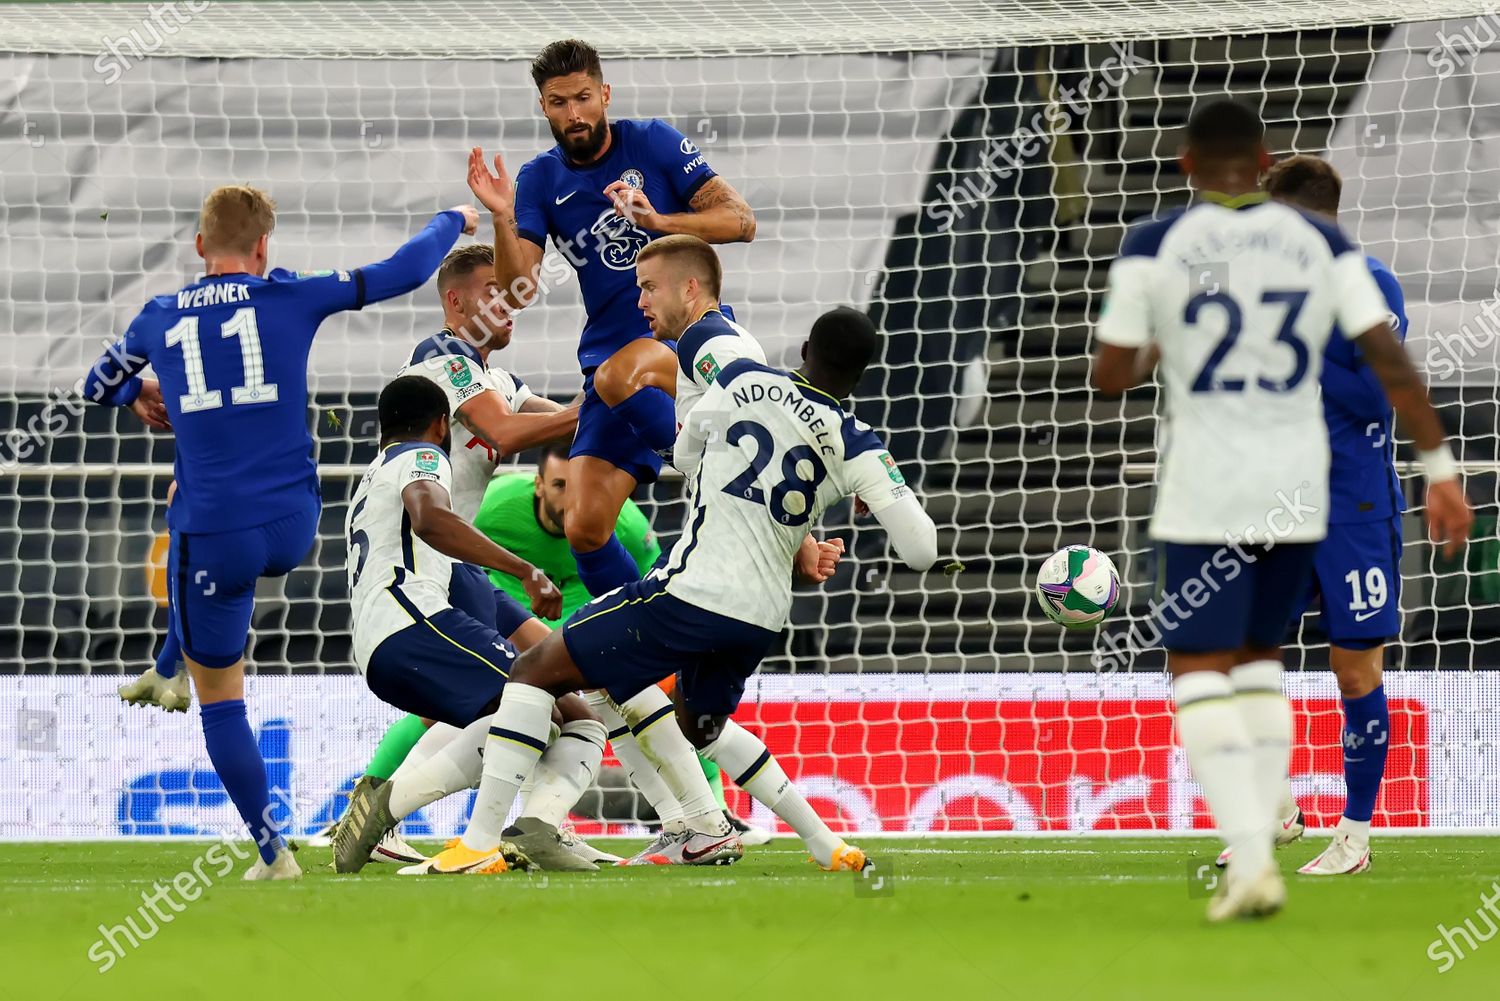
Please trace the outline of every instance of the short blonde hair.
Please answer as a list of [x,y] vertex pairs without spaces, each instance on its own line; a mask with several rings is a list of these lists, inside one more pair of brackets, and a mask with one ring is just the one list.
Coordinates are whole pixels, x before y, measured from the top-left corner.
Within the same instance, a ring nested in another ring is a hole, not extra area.
[[227,185],[214,189],[204,201],[201,212],[199,229],[205,248],[218,252],[252,253],[259,239],[275,230],[275,202],[264,192],[248,185]]
[[654,239],[643,247],[637,255],[637,263],[657,257],[676,258],[686,263],[694,276],[699,278],[706,293],[717,299],[721,292],[722,268],[714,248],[704,240],[690,234],[673,234]]

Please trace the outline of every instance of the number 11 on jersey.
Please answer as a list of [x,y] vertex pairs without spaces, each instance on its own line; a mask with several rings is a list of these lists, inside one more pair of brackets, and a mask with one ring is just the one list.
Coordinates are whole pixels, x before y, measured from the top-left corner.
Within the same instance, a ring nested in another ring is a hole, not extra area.
[[[220,329],[221,338],[239,338],[243,370],[244,384],[231,388],[231,404],[236,405],[267,403],[278,400],[277,384],[264,382],[264,361],[254,307],[238,309]],[[165,333],[165,343],[169,346],[181,344],[188,392],[179,397],[180,412],[184,414],[220,408],[223,404],[221,391],[208,389],[198,328],[199,317],[185,316]]]

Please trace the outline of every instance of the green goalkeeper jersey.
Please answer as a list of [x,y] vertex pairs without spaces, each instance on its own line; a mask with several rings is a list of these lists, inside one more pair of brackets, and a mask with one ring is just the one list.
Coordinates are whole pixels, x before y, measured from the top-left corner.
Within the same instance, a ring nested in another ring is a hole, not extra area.
[[[495,478],[489,483],[475,520],[476,527],[493,541],[542,570],[563,591],[561,618],[545,621],[554,628],[592,598],[579,577],[576,563],[566,537],[547,532],[538,521],[533,475],[524,473],[512,473]],[[637,564],[643,576],[656,562],[661,552],[646,516],[633,501],[627,500],[616,523],[616,535]],[[494,583],[529,608],[529,601],[520,583],[513,577],[491,570],[489,574]]]

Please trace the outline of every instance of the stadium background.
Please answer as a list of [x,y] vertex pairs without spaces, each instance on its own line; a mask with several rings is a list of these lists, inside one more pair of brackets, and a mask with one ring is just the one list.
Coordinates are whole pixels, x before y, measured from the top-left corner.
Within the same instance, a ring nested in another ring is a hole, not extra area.
[[[1500,589],[1495,502],[1497,225],[1500,167],[1482,157],[1497,135],[1496,25],[1480,18],[1248,34],[1004,46],[864,44],[842,37],[798,52],[748,44],[698,56],[605,46],[614,117],[664,117],[678,126],[757,209],[756,243],[724,249],[728,300],[776,362],[790,363],[812,317],[833,302],[867,307],[887,334],[886,357],[861,390],[857,410],[881,428],[965,569],[953,578],[892,571],[878,530],[836,510],[828,523],[850,539],[854,557],[830,586],[799,596],[786,647],[769,665],[751,713],[792,768],[856,829],[1164,828],[1202,825],[1171,744],[1159,650],[1110,660],[1152,594],[1153,560],[1146,536],[1156,421],[1153,393],[1102,401],[1086,389],[1088,334],[1110,260],[1128,222],[1186,202],[1173,154],[1193,100],[1227,92],[1262,107],[1273,151],[1325,153],[1347,176],[1345,225],[1403,280],[1412,319],[1411,345],[1466,463],[1479,526],[1463,562],[1442,565],[1408,516],[1402,641],[1389,661],[1405,753],[1394,755],[1381,818],[1401,826],[1500,827],[1500,737],[1479,706],[1495,704]],[[203,192],[235,179],[264,185],[280,203],[273,265],[346,268],[383,257],[435,210],[466,199],[462,154],[473,144],[504,153],[513,170],[550,142],[525,70],[525,34],[495,58],[444,58],[426,51],[290,51],[243,35],[260,5],[209,8],[172,34],[113,4],[82,31],[20,16],[14,51],[0,52],[4,90],[0,424],[15,429],[0,458],[0,741],[17,750],[0,758],[0,837],[189,833],[222,820],[196,729],[180,719],[120,710],[109,695],[122,674],[144,667],[164,618],[149,582],[172,454],[170,438],[145,434],[131,415],[69,405],[71,386],[147,297],[174,289],[198,273],[190,242]],[[439,317],[430,291],[325,324],[314,356],[312,424],[325,477],[321,542],[304,567],[264,591],[256,615],[252,708],[303,822],[356,770],[389,716],[349,673],[342,530],[346,498],[374,449],[373,394]],[[1127,578],[1126,609],[1100,634],[1063,634],[1027,607],[1027,580],[1040,557],[1078,541],[1113,554]],[[1309,627],[1292,656],[1301,713],[1297,772],[1315,813],[1337,812],[1337,705],[1319,636]],[[540,391],[565,399],[578,388],[572,353],[582,313],[570,279],[518,317],[515,344],[497,359]],[[667,480],[642,496],[666,545],[680,523],[679,485]],[[203,58],[231,30],[240,58]],[[538,8],[533,37],[556,35]],[[82,766],[58,775],[58,756]]]

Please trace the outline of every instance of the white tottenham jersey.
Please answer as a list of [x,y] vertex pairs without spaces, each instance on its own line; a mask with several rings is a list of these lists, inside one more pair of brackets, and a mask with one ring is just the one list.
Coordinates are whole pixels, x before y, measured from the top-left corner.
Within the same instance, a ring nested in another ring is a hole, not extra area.
[[782,629],[790,608],[794,556],[813,524],[831,504],[856,493],[877,513],[912,494],[881,439],[834,399],[795,376],[743,358],[724,366],[695,409],[677,449],[694,475],[693,499],[684,530],[665,567],[653,574],[666,579],[666,592],[698,607],[771,630]]
[[717,310],[710,310],[687,328],[678,340],[677,351],[679,361],[675,397],[675,413],[679,431],[686,425],[688,416],[715,381],[723,368],[742,358],[764,365],[766,358],[762,347],[749,332]]
[[407,609],[411,606],[427,617],[449,606],[449,586],[454,560],[427,545],[411,529],[402,494],[408,485],[421,480],[436,483],[452,494],[455,472],[441,448],[424,442],[400,442],[388,446],[365,473],[351,501],[346,524],[347,555],[346,567],[351,597],[353,656],[358,669],[365,671],[371,655],[383,640],[416,621]]
[[487,487],[502,456],[464,426],[460,408],[471,399],[488,390],[497,391],[515,413],[534,395],[522,381],[497,367],[488,367],[469,342],[445,332],[420,342],[409,362],[396,376],[419,375],[439,386],[448,398],[453,427],[453,467],[452,508],[464,519],[472,522],[478,511]]
[[1330,452],[1319,387],[1324,348],[1335,326],[1351,339],[1386,321],[1389,309],[1362,256],[1334,225],[1275,202],[1241,197],[1238,208],[1209,201],[1131,229],[1109,274],[1107,301],[1096,334],[1101,343],[1131,348],[1157,343],[1166,402],[1152,536],[1161,541],[1191,543],[1318,541],[1326,535]]

